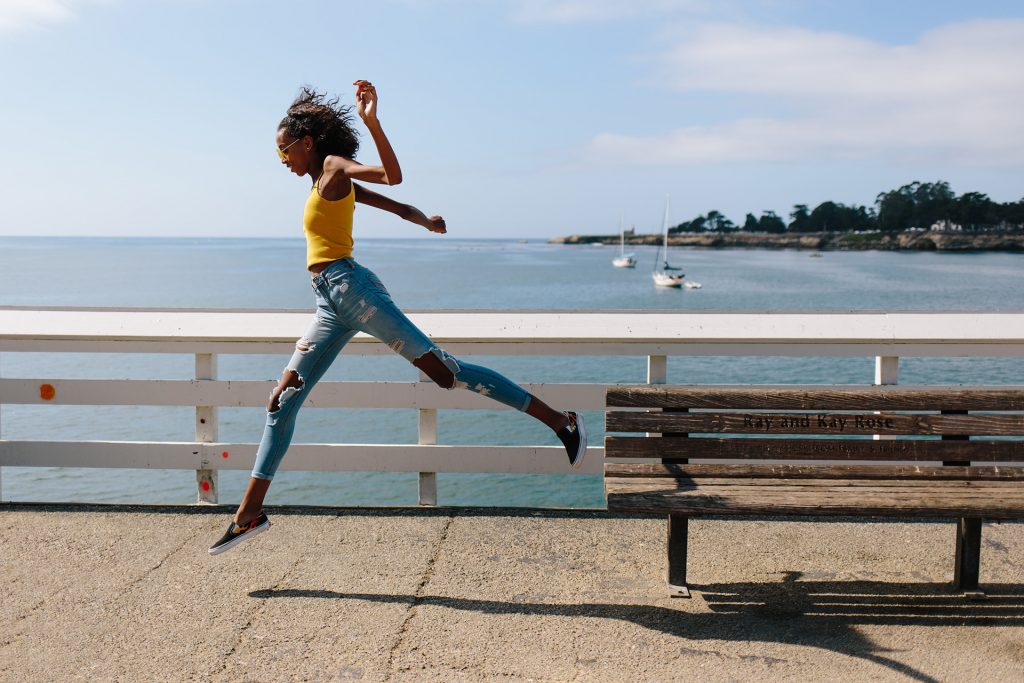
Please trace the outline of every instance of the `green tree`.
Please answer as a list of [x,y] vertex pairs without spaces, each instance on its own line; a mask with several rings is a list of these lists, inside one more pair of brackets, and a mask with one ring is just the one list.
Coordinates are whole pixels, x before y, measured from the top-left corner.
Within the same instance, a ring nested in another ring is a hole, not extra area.
[[913,218],[914,209],[912,197],[906,193],[895,190],[878,194],[876,199],[879,230],[887,232],[895,232],[904,231],[910,228]]
[[998,205],[996,212],[1000,219],[1000,221],[1005,223],[1009,229],[1013,231],[1024,232],[1024,199],[1017,202],[1012,202]]
[[843,231],[847,230],[845,218],[842,210],[842,206],[831,201],[827,201],[818,205],[810,214],[807,221],[808,225],[808,231],[818,232],[831,231]]
[[706,219],[702,214],[692,220],[681,223],[678,225],[669,229],[669,234],[686,233],[701,233],[706,231]]
[[809,211],[807,205],[799,204],[794,206],[794,211],[790,213],[791,221],[788,227],[790,232],[811,232]]
[[902,231],[912,228],[929,228],[939,220],[949,220],[955,209],[956,198],[947,181],[939,181],[932,183],[923,183],[916,181],[895,190],[879,194],[875,201],[878,206],[878,224],[881,229],[887,231]]
[[705,219],[705,227],[707,231],[723,232],[735,229],[735,224],[729,219],[717,210],[710,210]]
[[760,225],[758,219],[751,213],[747,213],[745,219],[742,230],[748,232],[760,232]]
[[913,192],[915,210],[914,217],[915,227],[929,228],[939,220],[948,220],[954,211],[956,196],[946,181],[940,181],[933,183],[916,183]]
[[999,206],[995,203],[985,194],[977,192],[967,192],[957,198],[950,212],[949,220],[961,226],[966,230],[973,230],[999,224],[1001,220]]
[[810,230],[816,232],[830,231],[835,232],[847,232],[855,230],[871,228],[874,224],[874,220],[866,208],[862,206],[847,206],[826,200],[812,211],[809,218]]
[[764,211],[758,222],[761,231],[764,232],[778,234],[785,233],[787,228],[785,223],[774,211]]

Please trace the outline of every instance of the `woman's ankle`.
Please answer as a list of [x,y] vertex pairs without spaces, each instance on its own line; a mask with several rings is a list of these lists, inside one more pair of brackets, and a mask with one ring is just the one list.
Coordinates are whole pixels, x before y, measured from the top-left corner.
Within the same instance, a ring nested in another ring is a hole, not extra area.
[[542,422],[556,433],[568,424],[568,416],[563,412],[554,410],[535,397],[532,397],[531,402],[527,409],[527,414]]
[[259,516],[260,510],[251,511],[249,510],[239,509],[235,514],[233,520],[235,524],[241,525],[247,523],[258,516]]

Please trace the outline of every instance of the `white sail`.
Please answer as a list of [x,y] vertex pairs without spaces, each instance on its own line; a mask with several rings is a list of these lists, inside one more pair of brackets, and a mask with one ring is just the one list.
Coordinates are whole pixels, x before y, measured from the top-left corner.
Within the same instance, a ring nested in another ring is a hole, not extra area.
[[624,250],[624,232],[622,216],[620,215],[619,227],[620,229],[620,255],[612,260],[613,266],[621,268],[634,268],[636,264],[636,260],[632,253],[627,254]]
[[657,253],[655,267],[651,275],[656,286],[678,288],[682,286],[685,274],[676,274],[669,271],[680,270],[671,266],[668,262],[668,226],[669,218],[670,196],[666,194],[666,199],[663,220],[663,242]]

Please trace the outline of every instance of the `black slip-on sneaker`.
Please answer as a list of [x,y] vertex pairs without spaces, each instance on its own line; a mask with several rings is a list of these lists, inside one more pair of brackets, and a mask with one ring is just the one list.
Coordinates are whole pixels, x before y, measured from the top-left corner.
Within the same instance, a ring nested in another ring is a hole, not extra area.
[[568,425],[557,431],[557,435],[562,442],[566,449],[570,465],[575,469],[581,465],[586,451],[587,445],[583,417],[574,412],[569,411],[565,413],[569,421]]
[[269,528],[271,524],[266,514],[262,511],[256,518],[242,525],[230,522],[227,530],[221,539],[209,548],[209,554],[213,555],[225,552]]

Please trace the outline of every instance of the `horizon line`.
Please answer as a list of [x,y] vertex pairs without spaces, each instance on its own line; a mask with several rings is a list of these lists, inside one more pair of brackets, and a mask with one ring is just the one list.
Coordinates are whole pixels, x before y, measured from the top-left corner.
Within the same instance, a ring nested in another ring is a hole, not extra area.
[[[0,239],[9,238],[22,239],[108,239],[147,240],[206,239],[245,240],[286,240],[305,241],[304,236],[264,236],[214,235],[173,235],[169,236],[147,235],[84,234],[79,235],[61,234],[44,234],[40,235],[26,234],[0,234]],[[449,237],[449,240],[501,241],[546,241],[553,238],[547,237]],[[429,237],[399,237],[375,236],[373,237],[361,237],[359,241],[379,240],[385,241],[432,240],[437,238]]]

